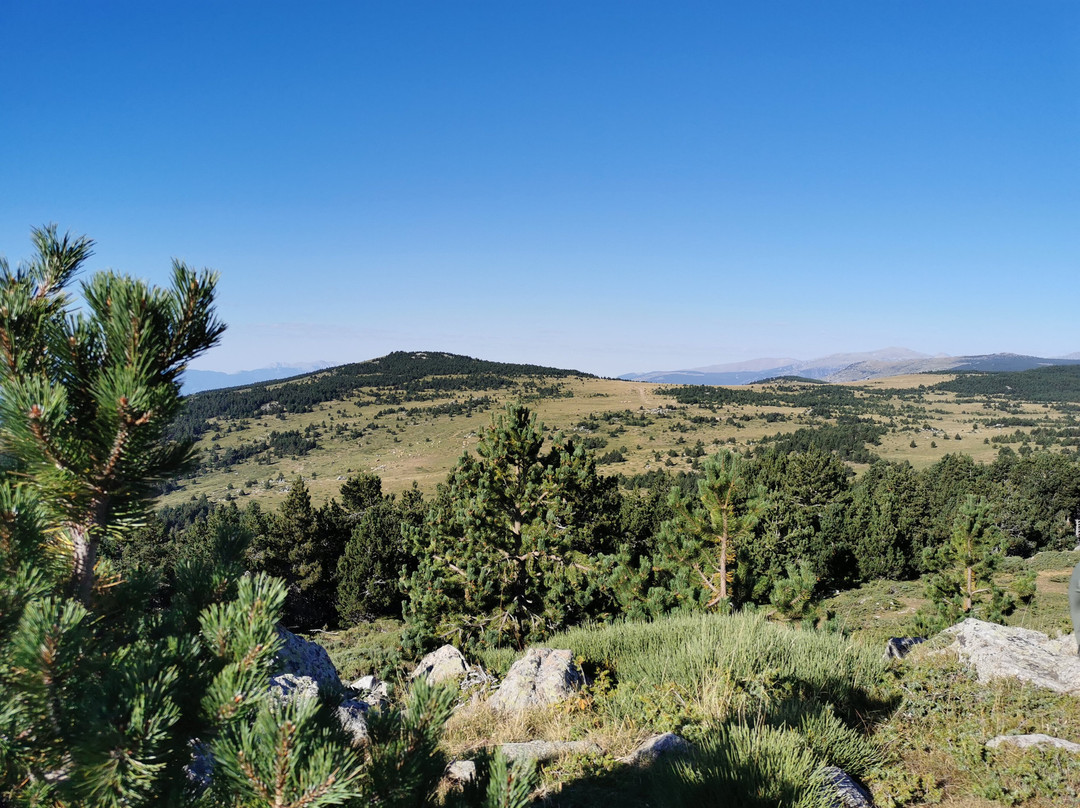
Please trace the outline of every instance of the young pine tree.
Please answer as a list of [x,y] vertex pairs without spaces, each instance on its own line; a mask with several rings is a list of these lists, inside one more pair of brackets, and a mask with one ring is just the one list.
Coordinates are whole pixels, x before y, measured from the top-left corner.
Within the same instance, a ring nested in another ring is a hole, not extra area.
[[745,460],[735,453],[724,451],[707,460],[704,466],[705,476],[699,480],[696,497],[684,497],[677,488],[672,491],[671,504],[677,516],[663,526],[657,564],[668,569],[688,587],[684,597],[692,601],[700,600],[705,608],[713,608],[731,599],[736,555],[741,543],[748,540],[766,508],[763,490],[750,484]]
[[602,541],[607,484],[596,475],[595,462],[581,447],[558,435],[547,450],[543,427],[525,406],[511,405],[481,434],[476,456],[463,455],[428,512],[422,530],[414,532],[412,552],[420,566],[403,582],[409,597],[404,610],[410,624],[407,640],[418,649],[442,640],[471,645],[511,644],[521,647],[587,615],[601,602],[594,553]]
[[937,551],[932,562],[940,571],[930,579],[927,590],[936,610],[939,622],[949,625],[970,616],[999,623],[1013,605],[1010,595],[995,584],[994,575],[1003,554],[1002,547],[1005,537],[994,522],[994,511],[990,503],[969,494],[957,510],[950,540]]

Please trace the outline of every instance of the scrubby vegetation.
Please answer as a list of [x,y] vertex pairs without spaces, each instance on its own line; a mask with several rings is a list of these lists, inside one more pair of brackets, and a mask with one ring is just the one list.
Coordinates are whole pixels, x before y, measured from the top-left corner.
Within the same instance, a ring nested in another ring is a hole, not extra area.
[[[972,614],[999,621],[1041,614],[1040,588],[1059,584],[1080,530],[1080,474],[1069,367],[1026,380],[1029,400],[982,385],[855,388],[782,380],[753,389],[675,388],[656,392],[664,406],[632,408],[603,401],[559,431],[547,429],[532,406],[582,407],[586,378],[569,370],[486,363],[447,354],[398,354],[297,380],[193,397],[179,413],[179,369],[221,333],[212,310],[213,278],[177,266],[175,290],[164,292],[109,274],[87,286],[88,315],[69,321],[62,291],[90,246],[38,232],[41,261],[2,277],[0,429],[4,454],[0,531],[0,758],[4,799],[13,804],[153,804],[154,800],[253,805],[302,803],[421,804],[440,799],[510,806],[533,798],[561,805],[658,805],[725,800],[747,805],[824,805],[822,766],[835,764],[891,793],[897,805],[933,800],[965,781],[988,800],[1038,803],[1046,793],[1025,765],[998,752],[1004,771],[961,776],[926,764],[907,792],[896,785],[921,754],[903,723],[930,713],[934,689],[965,694],[969,685],[955,670],[931,667],[897,683],[874,646],[849,633],[880,637],[837,592],[861,587],[877,613],[903,610],[897,629],[927,632]],[[372,745],[361,755],[318,707],[275,706],[265,696],[278,619],[298,631],[344,631],[320,635],[348,675],[377,671],[394,678],[423,652],[450,640],[497,673],[530,643],[571,647],[591,682],[568,712],[543,714],[503,727],[481,706],[452,712],[453,695],[421,687],[371,723]],[[434,791],[446,754],[491,744],[523,729],[568,737],[604,737],[604,748],[622,754],[650,732],[675,729],[697,744],[693,756],[633,772],[609,757],[545,770],[539,793],[525,771],[493,761],[490,793]],[[442,434],[462,452],[437,487],[385,487],[377,470],[285,475],[283,462],[309,462],[340,442],[400,445],[420,422],[458,419],[467,431]],[[980,463],[967,453],[943,452],[918,465],[882,456],[915,433],[953,442],[966,437],[929,420],[977,404],[966,434],[1002,429]],[[145,508],[157,489],[184,486],[196,461],[218,474],[263,470],[229,480],[221,498],[180,497],[148,519]],[[195,737],[221,762],[212,789],[198,795],[183,776]],[[951,751],[951,767],[979,768],[963,744]],[[1036,707],[1027,693],[998,690],[1002,703]],[[1075,790],[1074,766],[1053,782]],[[188,440],[206,432],[201,458]],[[753,441],[712,436],[753,431]]]

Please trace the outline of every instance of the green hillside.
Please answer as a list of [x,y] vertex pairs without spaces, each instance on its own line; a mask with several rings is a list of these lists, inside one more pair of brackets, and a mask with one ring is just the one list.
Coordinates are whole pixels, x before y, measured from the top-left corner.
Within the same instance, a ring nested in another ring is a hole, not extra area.
[[1047,368],[1016,374],[920,375],[837,385],[790,378],[741,387],[670,387],[595,377],[570,370],[490,362],[438,352],[398,352],[382,358],[334,368],[290,380],[201,393],[189,397],[173,434],[198,438],[201,461],[199,472],[171,484],[161,504],[174,505],[204,495],[216,502],[243,495],[278,502],[293,478],[304,477],[317,500],[332,498],[343,479],[360,471],[378,473],[388,491],[404,491],[416,482],[424,492],[433,492],[461,453],[475,445],[477,428],[508,401],[525,402],[550,428],[578,435],[600,458],[606,473],[631,477],[658,472],[693,472],[702,457],[723,446],[745,451],[771,444],[787,449],[814,444],[830,449],[860,472],[876,458],[908,462],[921,469],[954,452],[985,462],[993,460],[1004,445],[1017,450],[1074,450],[1080,443],[1080,425],[1074,420],[1076,367]]

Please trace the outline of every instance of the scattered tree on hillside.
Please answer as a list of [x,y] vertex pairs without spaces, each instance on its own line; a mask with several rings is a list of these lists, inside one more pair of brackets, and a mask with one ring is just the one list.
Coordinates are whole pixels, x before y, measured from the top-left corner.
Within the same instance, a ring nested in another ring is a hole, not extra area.
[[451,638],[464,645],[509,644],[521,647],[581,618],[595,608],[600,595],[592,554],[603,548],[609,523],[604,513],[612,511],[611,524],[617,515],[617,504],[608,505],[614,484],[597,477],[594,459],[571,440],[557,434],[546,451],[544,430],[534,414],[521,405],[509,405],[480,436],[476,457],[463,455],[429,510],[422,529],[414,532],[413,550],[420,567],[403,582],[408,592],[409,643],[420,647]]
[[961,505],[956,515],[950,540],[932,553],[934,557],[932,564],[942,570],[930,579],[926,592],[947,625],[969,616],[977,616],[998,623],[1011,606],[1011,598],[994,582],[994,573],[1003,555],[1002,548],[1004,537],[994,521],[994,510],[988,501],[969,495]]
[[737,552],[741,543],[749,539],[767,506],[764,489],[750,484],[746,460],[735,453],[724,451],[706,460],[704,467],[704,477],[699,480],[696,497],[684,497],[677,488],[672,491],[670,502],[677,516],[665,525],[661,551],[664,567],[681,566],[692,570],[694,583],[705,590],[704,607],[712,608],[730,599]]

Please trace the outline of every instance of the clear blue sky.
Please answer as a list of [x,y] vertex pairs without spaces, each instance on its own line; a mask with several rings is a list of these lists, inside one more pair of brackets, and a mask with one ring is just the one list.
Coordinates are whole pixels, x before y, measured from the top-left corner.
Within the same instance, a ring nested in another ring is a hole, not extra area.
[[29,254],[29,227],[48,222],[97,239],[93,268],[107,267],[165,283],[171,256],[220,271],[219,311],[231,326],[222,344],[195,365],[226,371],[301,360],[358,361],[399,349],[439,349],[486,358],[574,367],[602,374],[691,367],[763,356],[805,357],[899,345],[930,353],[1016,352],[1055,356],[1080,350],[1076,295],[1080,254],[1080,2],[908,0],[745,2],[356,2],[40,2],[0,1],[0,251],[13,262]]

